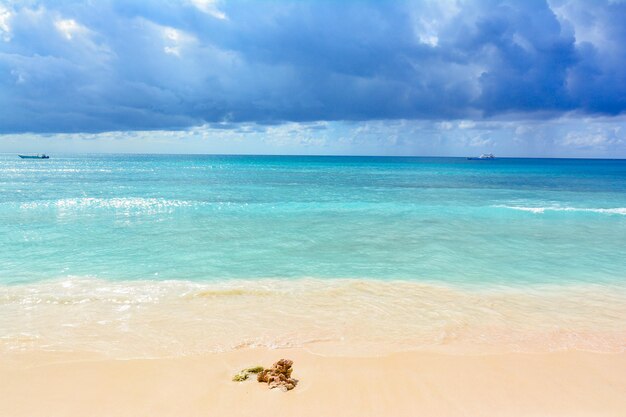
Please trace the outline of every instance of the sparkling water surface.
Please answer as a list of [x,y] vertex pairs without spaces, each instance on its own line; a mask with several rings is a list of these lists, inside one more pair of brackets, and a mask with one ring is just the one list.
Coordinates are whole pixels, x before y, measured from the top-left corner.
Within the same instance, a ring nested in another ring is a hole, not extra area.
[[14,154],[0,155],[0,283],[9,284],[77,276],[113,280],[171,280],[212,281],[228,278],[363,278],[484,285],[505,285],[567,283],[624,283],[626,279],[626,160],[504,159],[481,161],[451,158],[128,155],[52,155],[50,160],[21,160]]

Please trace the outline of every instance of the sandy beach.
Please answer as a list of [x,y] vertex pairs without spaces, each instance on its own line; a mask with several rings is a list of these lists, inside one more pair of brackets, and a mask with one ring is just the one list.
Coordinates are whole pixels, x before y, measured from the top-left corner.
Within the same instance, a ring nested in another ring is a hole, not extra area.
[[[4,331],[0,348],[0,417],[167,416],[523,416],[623,416],[626,408],[626,354],[623,341],[624,293],[619,287],[575,286],[466,290],[406,282],[331,281],[309,280],[206,283],[174,282],[157,283],[124,281],[116,283],[99,280],[66,280],[2,288],[0,326]],[[294,360],[294,377],[300,381],[293,391],[270,390],[253,379],[241,383],[230,380],[241,369],[258,365],[268,367],[281,358]]]
[[[536,354],[517,353],[485,355],[467,355],[415,352],[407,352],[376,357],[336,356],[321,356],[302,349],[248,349],[225,353],[164,359],[115,360],[75,353],[17,353],[0,357],[0,415],[8,417],[95,416],[381,416],[623,416],[626,409],[626,353],[609,354],[576,352]],[[243,382],[232,382],[230,377],[241,368],[258,364],[267,366],[282,357],[294,359],[294,376],[301,381],[293,391],[270,390],[253,379]]]
[[626,417],[626,0],[481,0],[313,1],[155,0],[0,0],[0,417]]

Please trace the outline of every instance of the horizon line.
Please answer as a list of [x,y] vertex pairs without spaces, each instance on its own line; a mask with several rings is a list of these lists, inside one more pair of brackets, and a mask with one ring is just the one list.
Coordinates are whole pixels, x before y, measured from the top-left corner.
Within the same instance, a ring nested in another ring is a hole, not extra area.
[[[139,155],[162,156],[247,156],[270,157],[357,157],[380,158],[449,158],[464,159],[475,156],[470,155],[464,156],[428,155],[388,155],[366,154],[267,154],[245,153],[178,153],[156,152],[138,153],[140,152],[61,152],[56,155]],[[618,157],[614,158],[600,157],[569,157],[553,156],[549,157],[531,156],[496,156],[496,159],[548,159],[571,160],[602,160],[621,161],[626,159]],[[17,152],[0,152],[0,155],[10,155],[31,154],[36,152],[27,152],[23,153]],[[55,153],[42,152],[47,155],[54,155]]]

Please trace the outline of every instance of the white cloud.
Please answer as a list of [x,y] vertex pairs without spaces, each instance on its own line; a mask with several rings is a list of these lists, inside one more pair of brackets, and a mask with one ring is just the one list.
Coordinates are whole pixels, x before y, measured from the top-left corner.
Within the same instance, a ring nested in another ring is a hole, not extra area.
[[72,40],[75,35],[79,33],[87,31],[85,27],[79,24],[73,19],[59,19],[54,23],[57,30],[68,40]]
[[204,13],[208,14],[217,19],[224,20],[228,18],[225,13],[219,10],[217,4],[217,0],[190,0],[193,5]]
[[521,136],[533,133],[534,131],[534,127],[526,125],[521,125],[517,127],[516,127],[514,133],[515,131],[515,135],[520,136]]
[[196,38],[180,30],[175,29],[170,27],[162,27],[162,34],[164,41],[165,45],[163,49],[166,54],[174,55],[180,58],[182,49],[186,46],[196,41]]
[[429,21],[425,19],[420,19],[420,24],[417,30],[417,35],[420,42],[424,44],[428,45],[432,47],[436,47],[439,42],[439,38],[437,33],[438,29],[437,24],[433,21]]
[[474,147],[490,147],[494,145],[494,141],[492,139],[483,137],[482,135],[478,135],[470,138],[466,141],[467,146]]
[[12,12],[4,6],[0,4],[0,39],[6,42],[10,41],[12,37],[11,31],[10,20],[12,16]]
[[427,0],[427,1],[412,4],[416,13],[413,16],[413,30],[420,43],[433,47],[437,47],[439,43],[439,33],[445,26],[452,19],[461,11],[457,0]]
[[292,123],[284,123],[286,124],[268,127],[261,136],[263,142],[278,148],[294,147],[313,147],[322,148],[327,146],[327,141],[326,132],[320,132],[315,130],[316,127],[324,126],[327,124],[312,123],[314,124]]
[[0,152],[37,151],[44,148],[51,152],[75,151],[144,152],[148,149],[153,152],[178,153],[245,153],[296,154],[357,154],[467,156],[491,151],[498,156],[555,156],[578,157],[626,157],[626,138],[623,134],[626,118],[587,121],[575,117],[541,122],[533,121],[523,122],[522,126],[531,127],[535,132],[522,136],[515,136],[515,132],[520,126],[520,122],[476,122],[476,130],[468,131],[459,128],[455,121],[449,130],[438,130],[438,122],[404,120],[390,121],[289,123],[269,126],[247,123],[207,124],[184,130],[117,131],[119,132],[39,135],[29,134],[0,135]]
[[602,130],[604,131],[586,132],[569,132],[564,138],[560,140],[560,144],[568,147],[604,149],[610,146],[623,145],[624,140],[615,136],[615,131]]
[[459,122],[458,127],[461,129],[473,129],[475,126],[476,128],[476,123],[474,121],[468,120],[463,120]]
[[[549,3],[552,10],[555,14],[562,25],[566,27],[570,25],[574,31],[575,41],[577,45],[584,43],[589,43],[599,50],[609,52],[613,50],[621,40],[613,38],[610,25],[604,24],[606,18],[604,8],[589,7],[588,3],[572,1],[558,2],[551,0]],[[620,4],[617,2],[613,2],[609,1],[609,4]]]

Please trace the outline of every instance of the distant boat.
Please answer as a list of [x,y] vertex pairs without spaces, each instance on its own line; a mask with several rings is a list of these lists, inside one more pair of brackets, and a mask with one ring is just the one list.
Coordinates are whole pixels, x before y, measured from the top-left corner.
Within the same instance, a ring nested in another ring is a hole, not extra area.
[[466,159],[471,160],[490,160],[495,159],[495,156],[492,154],[482,154],[478,157],[469,157]]
[[25,155],[19,154],[18,156],[23,159],[49,159],[49,156],[45,154],[29,155]]

